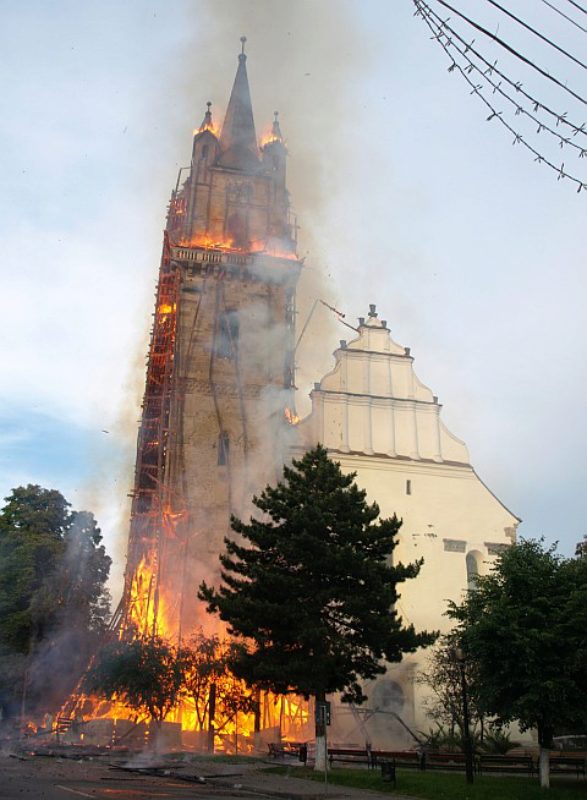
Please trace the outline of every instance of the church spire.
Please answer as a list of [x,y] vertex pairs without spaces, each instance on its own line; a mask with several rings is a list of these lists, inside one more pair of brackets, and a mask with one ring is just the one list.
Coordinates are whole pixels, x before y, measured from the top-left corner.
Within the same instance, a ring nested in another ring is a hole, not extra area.
[[221,165],[244,169],[248,167],[253,159],[258,163],[258,149],[246,65],[246,55],[244,51],[246,38],[241,36],[242,50],[238,57],[239,61],[236,75],[220,136],[220,144],[223,155],[220,160]]

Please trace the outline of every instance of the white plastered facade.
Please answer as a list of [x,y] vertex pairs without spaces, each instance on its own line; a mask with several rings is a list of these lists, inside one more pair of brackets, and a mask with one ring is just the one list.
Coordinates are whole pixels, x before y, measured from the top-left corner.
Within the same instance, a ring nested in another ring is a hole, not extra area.
[[[419,629],[448,631],[451,621],[444,615],[448,600],[460,600],[474,572],[486,573],[498,552],[514,541],[519,520],[490,492],[471,467],[467,446],[443,426],[437,397],[416,376],[410,351],[394,342],[385,322],[378,319],[373,305],[369,317],[360,319],[357,338],[335,350],[335,368],[315,385],[311,394],[312,412],[299,424],[299,454],[320,441],[345,472],[357,472],[356,483],[367,491],[368,500],[379,503],[382,518],[396,513],[403,521],[393,559],[405,563],[424,558],[424,564],[418,577],[401,585],[398,609],[404,621]],[[367,690],[370,697],[366,709],[353,716],[355,744],[368,737],[375,745],[410,744],[410,737],[393,716],[396,712],[411,729],[422,730],[429,728],[422,706],[423,688],[412,679],[427,656],[420,653],[406,656],[400,665],[391,666],[387,675]],[[332,735],[348,740],[349,724],[340,724]]]

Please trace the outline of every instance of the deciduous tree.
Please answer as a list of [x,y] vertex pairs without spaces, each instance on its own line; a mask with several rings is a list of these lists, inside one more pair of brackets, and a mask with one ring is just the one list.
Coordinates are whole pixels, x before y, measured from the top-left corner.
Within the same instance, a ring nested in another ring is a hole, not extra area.
[[587,724],[586,704],[587,686],[587,561],[583,559],[564,559],[557,555],[554,547],[545,550],[541,542],[523,540],[501,554],[492,573],[479,578],[476,590],[470,591],[461,606],[452,605],[450,613],[459,623],[458,634],[468,659],[473,663],[476,675],[472,688],[480,707],[504,722],[517,721],[522,731],[531,728],[537,729],[541,751],[540,762],[541,784],[546,787],[549,782],[548,755],[555,730]]
[[231,672],[229,666],[234,647],[231,642],[223,641],[216,635],[206,636],[202,633],[198,633],[181,652],[184,666],[184,690],[194,704],[199,730],[208,730],[208,749],[213,752],[215,735],[221,733],[224,727],[232,721],[239,712],[249,713],[255,709],[255,702],[252,694],[243,681],[235,677]]
[[105,627],[109,614],[109,596],[106,586],[111,560],[105,553],[101,533],[92,514],[73,511],[61,493],[34,485],[14,489],[0,512],[0,704],[6,714],[16,713],[26,693],[28,710],[34,711],[36,705],[59,703],[78,678],[98,635]]
[[[437,725],[439,729],[446,732],[446,738],[456,743],[462,739],[464,727],[463,720],[463,700],[461,666],[456,656],[457,641],[455,634],[449,633],[441,637],[429,652],[426,665],[418,674],[416,681],[430,689],[430,693],[424,699],[423,703],[426,713]],[[482,722],[482,714],[472,702],[469,709],[471,728],[473,735],[479,732]],[[472,686],[474,678],[470,664],[464,666],[468,688]]]
[[138,713],[148,717],[160,726],[178,700],[183,685],[184,675],[184,663],[178,650],[161,638],[145,636],[129,640],[116,640],[102,648],[84,678],[84,685],[87,691],[111,700],[120,700]]

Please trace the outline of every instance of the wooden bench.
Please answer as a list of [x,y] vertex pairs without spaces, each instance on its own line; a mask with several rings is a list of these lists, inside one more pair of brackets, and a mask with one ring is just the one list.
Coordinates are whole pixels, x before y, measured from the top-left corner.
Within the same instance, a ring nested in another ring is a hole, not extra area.
[[372,750],[371,753],[373,767],[379,766],[383,763],[391,762],[397,767],[413,767],[417,769],[421,769],[422,754],[416,751],[399,751],[377,750]]
[[268,753],[269,757],[276,758],[292,757],[297,759],[303,763],[307,763],[307,755],[308,749],[306,743],[296,742],[283,742],[279,743],[268,743]]
[[328,759],[331,767],[334,762],[343,762],[347,763],[366,764],[370,769],[372,765],[371,751],[367,749],[362,750],[347,748],[328,748]]
[[422,769],[440,769],[452,771],[461,771],[465,769],[466,762],[464,754],[460,753],[426,753],[423,759]]
[[566,756],[550,755],[550,772],[554,774],[567,774],[575,772],[577,778],[582,774],[584,777],[586,773],[585,764],[585,758],[580,756]]
[[519,755],[493,755],[481,754],[477,759],[477,768],[479,773],[488,772],[503,772],[526,773],[533,774],[537,772],[534,760],[529,756]]

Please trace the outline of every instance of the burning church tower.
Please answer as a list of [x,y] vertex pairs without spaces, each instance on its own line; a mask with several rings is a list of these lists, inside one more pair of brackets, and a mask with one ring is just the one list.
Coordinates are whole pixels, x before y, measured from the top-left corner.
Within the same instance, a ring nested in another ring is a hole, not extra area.
[[190,166],[181,170],[170,201],[164,238],[138,443],[124,594],[117,622],[122,629],[160,635],[178,643],[206,621],[198,616],[197,587],[202,578],[215,573],[231,513],[242,514],[254,491],[274,480],[283,460],[288,426],[283,411],[293,405],[293,349],[295,294],[300,268],[286,185],[286,151],[276,112],[270,137],[258,145],[246,68],[245,37],[222,129],[216,129],[209,102],[201,126],[194,133]]
[[[415,375],[410,349],[397,344],[373,304],[366,319],[360,317],[353,341],[341,341],[332,370],[313,386],[311,413],[294,429],[287,423],[294,405],[294,337],[296,285],[301,271],[286,185],[286,150],[276,113],[270,135],[259,145],[253,117],[243,40],[236,76],[221,130],[215,128],[210,105],[194,135],[190,167],[181,170],[170,202],[164,238],[139,435],[124,593],[114,624],[121,634],[159,635],[176,644],[186,642],[208,619],[195,594],[203,577],[214,583],[231,513],[246,517],[253,494],[279,477],[284,461],[321,442],[345,472],[355,472],[370,501],[379,501],[382,517],[397,513],[403,520],[395,556],[406,563],[422,556],[425,565],[417,579],[404,587],[397,607],[405,621],[420,629],[446,629],[446,598],[458,599],[515,539],[518,520],[480,480],[470,462],[466,445],[443,426],[438,398]],[[366,739],[380,746],[413,744],[415,730],[427,728],[425,691],[414,681],[426,656],[419,652],[388,668],[387,674],[365,688],[370,700],[363,710],[333,704],[333,734],[341,744]],[[266,697],[259,728],[281,730],[287,712],[298,740],[309,718],[308,709],[284,697],[275,722],[276,699]]]

